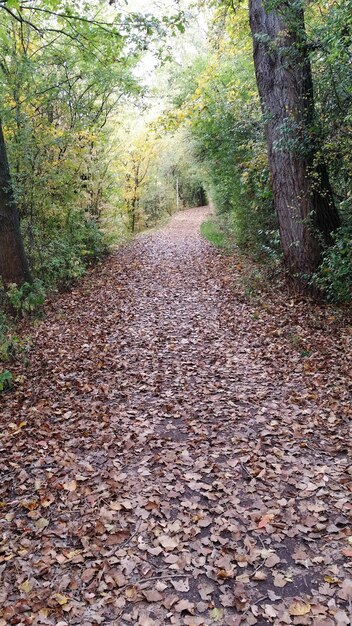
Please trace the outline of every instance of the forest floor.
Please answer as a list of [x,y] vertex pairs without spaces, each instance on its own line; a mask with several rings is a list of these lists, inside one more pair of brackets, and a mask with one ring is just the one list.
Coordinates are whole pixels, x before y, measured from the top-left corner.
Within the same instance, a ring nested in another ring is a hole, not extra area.
[[149,626],[178,625],[281,625],[348,626],[352,618],[352,481],[348,434],[351,332],[345,313],[275,293],[248,300],[241,286],[241,262],[221,255],[199,236],[199,227],[209,211],[203,207],[176,215],[165,228],[138,237],[88,274],[77,287],[47,305],[44,320],[33,330],[29,363],[17,365],[15,390],[1,397],[0,469],[1,473],[0,625],[17,624]]

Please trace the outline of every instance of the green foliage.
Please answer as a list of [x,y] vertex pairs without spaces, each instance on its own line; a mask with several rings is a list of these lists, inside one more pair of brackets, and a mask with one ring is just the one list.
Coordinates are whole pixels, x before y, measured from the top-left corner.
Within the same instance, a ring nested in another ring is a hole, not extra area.
[[324,292],[329,301],[337,303],[343,303],[352,302],[352,227],[344,227],[337,230],[334,234],[335,244],[329,248],[325,252],[322,264],[313,279],[314,284]]
[[202,223],[201,228],[201,235],[216,247],[222,249],[226,248],[226,238],[224,230],[221,227],[218,220],[211,218]]
[[4,362],[8,360],[10,352],[11,345],[11,341],[9,337],[9,330],[8,321],[6,316],[3,310],[5,307],[5,293],[2,288],[0,292],[1,298],[0,305],[0,362]]
[[248,266],[244,265],[241,269],[241,282],[243,287],[244,293],[247,299],[252,301],[256,301],[260,300],[261,295],[268,287],[268,276],[263,267],[258,265],[252,265],[251,262]]
[[[115,233],[120,240],[126,227],[122,219],[115,216],[122,211],[116,201],[118,183],[113,167],[111,137],[114,127],[120,123],[117,113],[129,98],[140,97],[142,90],[134,72],[143,52],[151,45],[155,51],[159,49],[167,32],[181,32],[185,26],[182,10],[159,17],[120,9],[119,3],[107,3],[96,0],[84,4],[57,0],[39,0],[33,7],[31,3],[6,2],[6,7],[0,4],[0,75],[2,83],[0,110],[10,164],[14,194],[21,218],[21,226],[32,275],[42,280],[49,289],[65,286],[83,274],[88,265],[105,252],[107,240],[112,231],[107,222],[112,219],[121,231]],[[25,299],[25,306],[33,306]]]
[[[12,382],[12,376],[9,370],[1,368],[1,363],[4,363],[10,360],[14,346],[13,342],[13,338],[10,332],[10,329],[7,318],[0,308],[0,393],[6,390],[11,386]],[[2,301],[4,297],[4,293],[2,290],[0,293]]]
[[45,297],[45,291],[42,283],[37,279],[30,283],[24,283],[20,286],[12,284],[7,287],[6,294],[7,299],[11,307],[16,313],[18,315],[24,315],[39,312],[44,303]]
[[[216,245],[223,246],[226,238],[234,239],[241,251],[271,266],[275,272],[281,257],[279,232],[271,193],[264,125],[253,67],[251,40],[246,3],[236,3],[236,12],[230,0],[214,0],[212,48],[207,57],[202,52],[194,62],[175,69],[171,76],[173,91],[172,102],[174,107],[164,119],[165,128],[188,127],[195,142],[198,168],[201,164],[204,185],[218,217],[202,226],[202,233]],[[307,155],[311,154],[310,137],[318,138],[322,149],[315,156],[318,167],[321,161],[327,164],[335,198],[344,226],[339,232],[334,246],[325,252],[323,264],[315,279],[330,300],[345,301],[351,298],[351,269],[348,228],[352,223],[352,209],[350,189],[351,172],[351,136],[350,132],[352,104],[350,55],[352,24],[352,0],[329,3],[321,0],[304,5],[308,37],[307,44],[304,31],[296,32],[298,45],[308,45],[312,65],[316,107],[316,114],[310,128],[310,136],[297,142],[297,122],[293,118],[282,130],[282,135],[276,143],[276,148]],[[305,4],[300,2],[286,7],[276,0],[269,5],[280,11],[288,11],[287,19],[293,29],[299,24],[295,12]],[[298,52],[293,44],[286,52],[292,59]]]
[[83,213],[77,212],[69,216],[64,228],[61,228],[59,223],[52,220],[39,226],[35,234],[39,244],[33,249],[31,257],[32,264],[36,269],[37,274],[47,290],[68,288],[73,281],[84,275],[88,266],[99,259],[106,253],[107,247],[104,234],[95,220],[86,217]]
[[[152,124],[147,114],[131,112],[131,99],[144,95],[135,70],[145,50],[151,46],[158,57],[168,56],[171,46],[163,44],[166,31],[174,35],[185,31],[185,15],[179,10],[158,17],[96,0],[84,4],[63,0],[39,0],[35,3],[11,0],[0,4],[0,74],[2,82],[0,109],[9,157],[15,198],[19,208],[23,235],[32,273],[47,290],[66,287],[84,273],[89,265],[104,254],[108,244],[124,239],[127,233],[149,227],[177,209],[212,202],[218,217],[202,226],[203,235],[226,249],[235,243],[243,252],[269,264],[279,258],[279,236],[270,187],[264,126],[253,67],[251,40],[246,3],[227,0],[211,0],[213,10],[209,45],[195,43],[200,54],[192,54],[189,40],[184,53],[177,49],[174,62],[164,66],[164,115]],[[350,128],[352,104],[350,59],[352,0],[305,2],[309,49],[312,63],[317,114],[312,131],[320,136],[322,149],[318,158],[327,161],[335,198],[345,225],[331,250],[327,251],[316,281],[333,301],[349,298],[348,251],[344,251],[347,228],[352,222],[352,211],[349,187],[352,173]],[[19,314],[33,312],[42,296],[24,286],[11,292],[12,306]],[[293,146],[289,123],[277,145],[306,151],[305,141]],[[271,5],[283,11],[280,0],[272,0]],[[295,12],[301,1],[288,8]],[[156,96],[159,87],[149,95]]]
[[[202,50],[198,56],[181,67],[175,66],[170,74],[171,99],[173,107],[163,119],[164,129],[171,131],[175,128],[186,129],[193,146],[193,165],[201,179],[201,185],[220,218],[221,230],[228,231],[229,239],[234,239],[241,250],[256,257],[271,258],[278,255],[278,227],[270,189],[264,128],[253,66],[251,40],[246,9],[242,6],[235,12],[227,13],[225,18],[222,10],[215,14],[212,50],[206,56]],[[228,32],[223,32],[225,24]]]
[[8,370],[2,370],[4,371],[0,371],[0,393],[7,390],[8,389],[12,386],[13,378],[11,372]]
[[209,59],[206,71],[198,77],[198,88],[189,95],[186,114],[190,121],[191,131],[195,140],[198,159],[202,164],[204,186],[218,214],[228,217],[223,220],[223,228],[229,228],[231,235],[235,234],[237,244],[243,251],[254,256],[276,255],[277,249],[277,228],[269,185],[268,168],[259,102],[256,93],[254,73],[249,54],[246,48],[238,51],[235,60],[231,51],[226,48]]
[[352,146],[352,135],[350,130],[352,122],[352,73],[351,58],[352,36],[352,0],[339,0],[332,3],[321,2],[313,3],[307,14],[307,21],[312,48],[311,56],[315,91],[316,106],[322,141],[322,153],[329,168],[329,173],[335,194],[335,200],[338,204],[341,217],[344,222],[352,223],[352,201],[351,192],[352,162],[351,158]]

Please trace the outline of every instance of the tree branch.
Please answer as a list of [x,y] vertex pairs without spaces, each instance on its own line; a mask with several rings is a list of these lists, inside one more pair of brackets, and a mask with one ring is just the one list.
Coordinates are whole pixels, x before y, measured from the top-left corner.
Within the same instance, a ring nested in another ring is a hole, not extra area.
[[27,20],[20,15],[16,15],[13,11],[4,5],[0,3],[0,8],[1,8],[7,12],[12,18],[21,24],[26,24],[42,35],[42,30],[35,25],[31,22]]

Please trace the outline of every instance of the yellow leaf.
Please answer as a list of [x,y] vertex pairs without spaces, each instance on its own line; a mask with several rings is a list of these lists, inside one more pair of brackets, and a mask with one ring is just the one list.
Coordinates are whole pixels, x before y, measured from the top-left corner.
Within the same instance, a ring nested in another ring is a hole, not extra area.
[[47,618],[49,614],[49,609],[47,608],[41,608],[39,612],[39,616],[42,617]]
[[311,610],[311,605],[302,601],[298,600],[300,601],[295,601],[290,605],[289,610],[289,614],[292,616],[302,616],[308,614]]
[[340,582],[340,580],[335,577],[327,575],[325,576],[324,577],[324,581],[330,584],[339,584]]
[[49,525],[49,521],[48,520],[44,518],[39,518],[35,523],[35,525],[38,530],[42,530],[48,526]]
[[65,596],[59,593],[55,593],[53,596],[53,599],[56,600],[57,603],[62,606],[66,605],[68,602],[68,598]]
[[28,511],[32,511],[38,508],[38,504],[39,504],[37,500],[23,500],[21,503],[23,507],[27,509]]
[[214,609],[210,611],[210,616],[213,621],[218,622],[222,620],[223,616],[224,613],[222,609],[214,608]]
[[32,590],[32,585],[28,579],[21,584],[19,585],[19,589],[24,592],[26,593],[30,593]]

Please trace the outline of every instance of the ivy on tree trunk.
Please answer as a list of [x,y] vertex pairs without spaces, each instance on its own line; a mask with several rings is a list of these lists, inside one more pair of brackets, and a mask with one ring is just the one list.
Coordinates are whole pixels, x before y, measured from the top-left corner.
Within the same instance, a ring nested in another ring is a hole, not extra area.
[[277,1],[249,0],[250,23],[253,39],[253,47],[256,78],[266,126],[266,135],[274,203],[278,218],[282,246],[285,262],[291,276],[300,287],[306,287],[310,277],[319,265],[323,246],[330,241],[331,232],[339,226],[339,218],[334,202],[326,167],[320,155],[319,134],[316,122],[311,68],[305,26],[303,3],[291,0],[287,2]]

